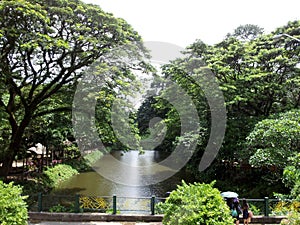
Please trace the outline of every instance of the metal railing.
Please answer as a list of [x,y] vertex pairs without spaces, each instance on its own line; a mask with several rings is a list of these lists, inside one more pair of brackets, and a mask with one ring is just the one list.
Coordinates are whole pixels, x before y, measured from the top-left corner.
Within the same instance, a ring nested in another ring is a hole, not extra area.
[[154,196],[148,197],[135,197],[115,196],[117,195],[109,196],[86,196],[77,194],[75,195],[63,195],[45,194],[39,193],[34,195],[30,195],[27,200],[29,208],[29,211],[42,212],[42,211],[53,212],[71,212],[75,213],[84,212],[99,212],[115,214],[120,213],[141,213],[155,215],[155,205],[160,202],[166,198],[158,198]]
[[[156,206],[159,202],[163,202],[166,198],[156,197],[157,196],[145,197],[139,197],[117,196],[116,195],[110,196],[86,196],[77,194],[75,195],[69,195],[45,194],[39,193],[34,195],[30,195],[27,200],[29,208],[29,211],[36,212],[71,212],[75,213],[84,212],[100,212],[114,214],[135,213],[155,215]],[[267,196],[263,199],[246,199],[250,206],[250,210],[256,215],[262,215],[267,217],[274,214],[274,209],[280,201],[277,199],[270,199]]]
[[259,215],[269,216],[271,211],[272,206],[275,202],[276,203],[280,201],[277,199],[270,199],[267,197],[263,198],[265,199],[246,199],[247,201],[250,205],[250,210],[252,207],[252,210],[257,211],[255,212],[261,214]]

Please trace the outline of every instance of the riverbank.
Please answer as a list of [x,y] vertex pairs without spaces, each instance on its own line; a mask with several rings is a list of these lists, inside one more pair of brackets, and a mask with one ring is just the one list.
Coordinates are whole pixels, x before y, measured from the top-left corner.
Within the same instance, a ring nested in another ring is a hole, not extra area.
[[33,172],[28,174],[25,180],[12,180],[15,184],[23,187],[23,195],[32,195],[32,193],[50,193],[54,189],[60,186],[61,183],[80,173],[88,171],[92,171],[92,166],[94,162],[100,159],[103,155],[103,153],[97,150],[82,157],[77,158],[64,161],[63,163],[59,163],[48,167],[44,169],[42,173]]

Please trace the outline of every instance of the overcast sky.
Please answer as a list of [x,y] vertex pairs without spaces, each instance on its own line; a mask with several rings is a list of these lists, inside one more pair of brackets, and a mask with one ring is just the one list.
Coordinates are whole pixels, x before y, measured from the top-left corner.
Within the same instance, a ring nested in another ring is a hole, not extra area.
[[104,11],[112,13],[117,17],[125,19],[142,36],[145,41],[160,41],[167,42],[184,47],[194,42],[198,38],[208,44],[214,44],[221,41],[227,33],[231,32],[240,25],[250,24],[254,24],[264,28],[267,34],[276,28],[286,24],[289,21],[300,19],[300,0],[276,0],[272,1],[266,0],[206,0],[153,0],[149,1],[143,0],[83,0],[87,3],[91,3],[99,5]]

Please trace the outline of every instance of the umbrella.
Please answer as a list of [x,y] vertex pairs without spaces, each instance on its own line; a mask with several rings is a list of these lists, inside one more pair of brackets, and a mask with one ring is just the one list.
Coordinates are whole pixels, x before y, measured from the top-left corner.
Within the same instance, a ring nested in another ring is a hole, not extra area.
[[222,192],[221,195],[222,197],[227,198],[237,198],[238,196],[239,195],[235,192],[229,191],[225,191],[227,192]]

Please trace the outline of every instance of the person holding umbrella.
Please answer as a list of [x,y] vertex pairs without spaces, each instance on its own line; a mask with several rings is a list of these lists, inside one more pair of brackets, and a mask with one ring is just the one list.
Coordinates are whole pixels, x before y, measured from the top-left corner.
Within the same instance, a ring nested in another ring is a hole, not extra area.
[[239,199],[238,198],[234,198],[233,201],[233,205],[231,209],[231,214],[234,219],[235,224],[238,225],[239,225],[239,214],[243,213],[242,212],[239,202]]
[[233,205],[233,200],[238,197],[238,194],[235,192],[229,191],[225,191],[227,192],[222,192],[221,195],[226,201],[229,208],[232,209]]
[[233,198],[238,198],[238,194],[235,192],[229,191],[225,191],[227,192],[222,192],[221,195],[223,198],[228,198],[226,199],[230,198],[235,199]]
[[242,213],[240,205],[239,206],[238,194],[234,192],[228,191],[220,193],[222,194],[220,195],[227,200],[227,205],[229,206],[231,213],[231,215],[234,219],[234,223],[237,225],[239,224],[239,214],[241,214]]

